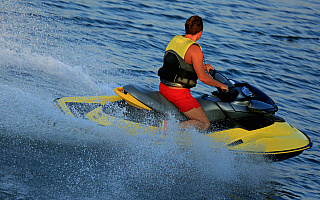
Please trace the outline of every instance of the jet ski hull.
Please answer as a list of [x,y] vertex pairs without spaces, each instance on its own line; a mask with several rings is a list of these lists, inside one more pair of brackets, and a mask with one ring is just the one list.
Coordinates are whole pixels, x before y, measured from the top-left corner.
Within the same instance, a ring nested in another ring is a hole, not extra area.
[[[128,93],[121,88],[116,88],[118,96],[114,95],[108,96],[74,97],[67,97],[54,100],[54,102],[59,109],[66,114],[76,117],[87,119],[104,126],[114,126],[125,130],[126,133],[133,135],[159,135],[159,121],[165,116],[160,114],[136,99]],[[237,125],[227,126],[221,129],[213,127],[211,131],[203,135],[212,142],[212,148],[224,146],[234,153],[247,154],[251,156],[267,159],[269,161],[281,161],[298,155],[307,149],[311,148],[312,143],[306,135],[286,122],[281,120],[268,126],[252,130],[246,130]],[[182,120],[183,116],[176,115]],[[130,99],[125,95],[130,95]]]

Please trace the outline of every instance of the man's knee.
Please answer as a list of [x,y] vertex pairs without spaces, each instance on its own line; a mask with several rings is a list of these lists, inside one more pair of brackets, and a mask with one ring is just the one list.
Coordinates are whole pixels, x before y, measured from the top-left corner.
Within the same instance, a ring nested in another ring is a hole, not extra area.
[[208,129],[210,125],[210,123],[208,119],[203,122],[204,124],[204,130]]

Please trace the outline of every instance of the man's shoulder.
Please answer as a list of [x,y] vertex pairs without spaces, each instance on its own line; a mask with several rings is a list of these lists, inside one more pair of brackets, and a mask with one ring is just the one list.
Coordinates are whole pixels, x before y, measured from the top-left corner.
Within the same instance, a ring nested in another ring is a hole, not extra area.
[[200,46],[196,43],[195,43],[191,45],[188,50],[189,51],[192,53],[201,53],[202,55],[202,50]]
[[185,55],[185,56],[184,60],[188,63],[190,64],[193,63],[193,60],[198,59],[202,59],[203,55],[201,48],[197,45],[196,44],[192,44],[187,51]]

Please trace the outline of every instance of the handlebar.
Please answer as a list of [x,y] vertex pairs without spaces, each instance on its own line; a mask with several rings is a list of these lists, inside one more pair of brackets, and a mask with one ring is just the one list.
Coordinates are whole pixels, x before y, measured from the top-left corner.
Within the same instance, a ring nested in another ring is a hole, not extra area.
[[217,88],[219,92],[219,98],[223,101],[230,101],[234,99],[238,94],[238,92],[236,89],[234,84],[228,79],[223,75],[215,70],[210,69],[209,72],[209,73],[212,77],[214,79],[219,82],[228,86],[229,90],[227,93],[226,90],[222,90],[221,88]]
[[230,88],[228,89],[233,88],[235,87],[233,83],[223,75],[215,70],[210,69],[209,72],[209,73],[214,80],[215,78],[215,80],[228,86]]
[[209,74],[213,77],[211,78],[215,79],[216,70],[210,69],[209,72]]

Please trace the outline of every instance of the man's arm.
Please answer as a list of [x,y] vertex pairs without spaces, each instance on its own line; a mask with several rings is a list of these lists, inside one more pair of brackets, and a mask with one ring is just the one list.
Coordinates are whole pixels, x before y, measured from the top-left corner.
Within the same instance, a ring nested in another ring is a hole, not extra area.
[[208,85],[221,88],[223,90],[229,91],[228,90],[228,86],[219,82],[215,80],[207,73],[206,74],[206,70],[209,71],[209,69],[213,69],[211,64],[206,64],[206,66],[204,66],[203,61],[203,54],[199,46],[197,45],[191,45],[187,51],[185,57],[185,61],[193,66],[199,79],[199,80]]

